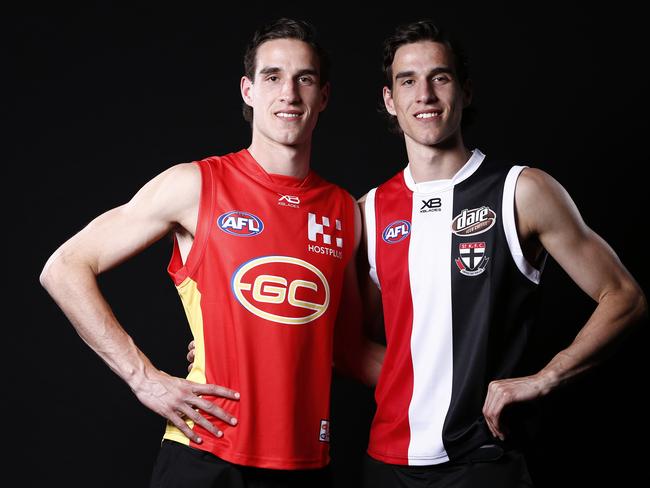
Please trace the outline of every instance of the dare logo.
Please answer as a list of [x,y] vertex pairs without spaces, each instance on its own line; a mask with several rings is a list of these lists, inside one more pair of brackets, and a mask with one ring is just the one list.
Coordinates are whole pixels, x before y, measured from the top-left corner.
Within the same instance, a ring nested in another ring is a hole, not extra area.
[[266,320],[281,324],[298,325],[310,323],[325,313],[330,303],[330,289],[326,278],[320,270],[312,264],[300,259],[288,256],[265,256],[252,259],[244,263],[234,272],[231,282],[231,289],[238,302],[251,313]]
[[471,236],[483,233],[493,227],[496,221],[496,213],[486,205],[481,207],[472,209],[465,209],[452,220],[452,232],[459,236]]

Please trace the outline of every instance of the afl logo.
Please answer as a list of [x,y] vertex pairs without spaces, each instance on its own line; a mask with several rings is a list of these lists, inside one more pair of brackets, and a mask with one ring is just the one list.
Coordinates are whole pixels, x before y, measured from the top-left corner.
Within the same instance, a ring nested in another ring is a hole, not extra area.
[[483,233],[493,227],[496,221],[496,215],[494,211],[487,206],[483,206],[479,208],[469,209],[465,209],[452,220],[452,232],[459,236],[471,236]]
[[217,223],[221,230],[229,234],[242,237],[251,237],[259,234],[264,230],[264,225],[261,219],[251,213],[240,211],[230,211],[219,216]]
[[264,256],[244,262],[234,273],[231,282],[231,289],[238,302],[247,310],[257,316],[275,323],[294,325],[306,324],[318,318],[326,312],[330,301],[330,289],[326,278],[318,268],[303,260],[287,256]]
[[385,242],[392,244],[399,242],[406,238],[410,233],[411,225],[409,221],[403,220],[399,220],[391,223],[385,228],[382,234],[382,237]]

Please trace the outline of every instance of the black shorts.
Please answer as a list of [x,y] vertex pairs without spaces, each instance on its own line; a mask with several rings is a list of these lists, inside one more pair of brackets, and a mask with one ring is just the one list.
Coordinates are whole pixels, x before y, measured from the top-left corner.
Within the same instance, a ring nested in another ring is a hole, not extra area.
[[154,467],[150,488],[301,488],[308,487],[331,488],[331,476],[329,467],[309,470],[278,470],[248,467],[234,464],[221,459],[211,453],[190,447],[180,443],[169,440],[164,440]]
[[438,465],[426,466],[408,466],[388,464],[376,460],[366,455],[363,472],[363,487],[368,488],[494,488],[520,488],[533,486],[524,457],[519,451],[512,450],[501,453],[498,458],[490,460],[468,460],[461,462],[449,462]]

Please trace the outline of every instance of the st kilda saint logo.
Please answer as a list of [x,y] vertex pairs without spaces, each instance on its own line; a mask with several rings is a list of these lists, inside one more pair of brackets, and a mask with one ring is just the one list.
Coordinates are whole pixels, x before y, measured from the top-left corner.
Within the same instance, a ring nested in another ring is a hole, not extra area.
[[496,221],[496,213],[486,205],[481,207],[472,209],[465,209],[452,220],[452,232],[459,236],[471,236],[483,233],[493,227]]
[[484,272],[490,257],[485,256],[486,246],[486,242],[466,242],[459,244],[459,251],[460,257],[455,260],[455,262],[459,269],[461,274],[468,276],[475,276]]

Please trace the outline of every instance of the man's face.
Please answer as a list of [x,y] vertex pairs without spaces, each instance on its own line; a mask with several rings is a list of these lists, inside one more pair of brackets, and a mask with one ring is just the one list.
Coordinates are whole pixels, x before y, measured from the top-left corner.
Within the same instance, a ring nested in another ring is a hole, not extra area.
[[407,142],[430,146],[434,146],[451,141],[452,136],[459,134],[463,108],[470,103],[470,93],[461,87],[455,74],[451,52],[444,44],[430,41],[421,41],[400,46],[396,51],[392,65],[393,88],[384,87],[383,95],[386,107],[389,113],[396,116]]
[[320,86],[320,69],[318,57],[312,48],[307,43],[294,39],[277,39],[264,42],[257,48],[254,82],[243,76],[241,83],[241,91],[244,102],[253,108],[253,128],[254,134],[280,144],[292,146],[309,142],[320,112],[326,107],[330,85]]

